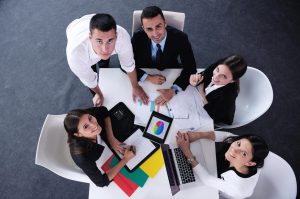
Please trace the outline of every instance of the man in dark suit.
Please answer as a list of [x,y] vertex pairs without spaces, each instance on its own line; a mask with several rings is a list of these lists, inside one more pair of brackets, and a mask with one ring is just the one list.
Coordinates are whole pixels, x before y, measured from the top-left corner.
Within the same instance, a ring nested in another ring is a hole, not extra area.
[[[181,31],[167,25],[161,9],[155,6],[151,6],[144,9],[141,15],[142,28],[135,32],[132,38],[134,57],[136,64],[137,76],[139,81],[149,81],[155,84],[163,84],[166,80],[164,76],[157,74],[151,75],[140,69],[141,68],[156,68],[163,71],[166,68],[183,68],[180,76],[176,79],[171,88],[158,90],[162,94],[155,99],[156,103],[162,105],[169,101],[176,93],[185,89],[189,84],[189,78],[191,74],[196,73],[196,64],[191,45],[186,34]],[[177,61],[180,57],[181,62]]]

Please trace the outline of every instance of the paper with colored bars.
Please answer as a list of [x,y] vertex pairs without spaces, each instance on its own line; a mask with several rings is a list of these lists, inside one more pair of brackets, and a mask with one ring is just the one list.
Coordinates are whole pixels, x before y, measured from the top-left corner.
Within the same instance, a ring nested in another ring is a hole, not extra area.
[[[139,186],[142,187],[144,186],[148,178],[148,176],[144,171],[139,168],[138,168],[133,172],[129,172],[123,167],[120,171],[120,173],[126,177]],[[115,156],[109,164],[111,168],[117,165],[119,161]]]
[[162,167],[164,164],[164,162],[161,147],[160,149],[156,151],[153,155],[140,166],[140,170],[141,168],[150,178],[154,178],[155,176]]
[[146,126],[149,119],[151,115],[152,111],[155,111],[165,115],[171,117],[171,116],[168,109],[165,105],[162,106],[156,105],[155,100],[158,95],[158,92],[152,93],[154,92],[151,92],[147,93],[149,97],[149,102],[147,105],[143,104],[141,99],[138,98],[137,103],[136,101],[134,110],[132,110],[135,115],[135,117],[134,124],[144,126]]
[[[113,181],[119,186],[121,190],[125,192],[126,195],[130,197],[136,190],[138,187],[139,186],[127,178],[119,172],[114,178]],[[101,168],[104,172],[105,172],[111,168],[109,164],[113,158],[114,156],[112,155],[104,164]]]

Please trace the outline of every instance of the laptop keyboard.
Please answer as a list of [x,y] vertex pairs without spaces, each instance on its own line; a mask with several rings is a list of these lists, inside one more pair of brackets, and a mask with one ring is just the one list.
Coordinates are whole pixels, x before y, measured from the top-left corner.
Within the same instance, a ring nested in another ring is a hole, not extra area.
[[174,151],[176,159],[178,166],[179,171],[182,182],[184,184],[188,183],[193,182],[195,181],[195,177],[193,172],[192,167],[187,161],[187,160],[184,155],[180,148],[175,148]]

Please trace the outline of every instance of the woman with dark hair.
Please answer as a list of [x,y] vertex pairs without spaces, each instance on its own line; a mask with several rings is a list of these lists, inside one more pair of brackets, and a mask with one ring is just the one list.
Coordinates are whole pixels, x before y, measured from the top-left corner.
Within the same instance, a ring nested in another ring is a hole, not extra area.
[[[134,157],[134,152],[123,148],[123,144],[116,139],[113,134],[110,117],[108,111],[105,107],[95,107],[84,110],[79,109],[70,111],[67,115],[64,120],[64,126],[68,134],[68,141],[72,158],[74,161],[95,184],[100,187],[107,186],[120,170],[130,159]],[[114,150],[120,153],[124,154],[124,158],[114,167],[110,170],[103,174],[101,172],[97,167],[96,162],[100,157],[105,147],[100,144],[102,138]],[[100,139],[99,134],[101,137]]]
[[[221,196],[228,198],[245,198],[251,196],[257,183],[260,172],[259,168],[263,167],[264,161],[269,152],[267,144],[261,137],[254,135],[247,135],[235,136],[230,133],[219,131],[217,132],[190,132],[184,133],[178,132],[176,137],[177,139],[177,143],[180,148],[193,168],[195,174],[198,175],[201,180],[205,185],[210,186],[219,190]],[[204,167],[196,159],[190,149],[190,143],[199,139],[209,139],[217,142],[221,142],[222,145],[216,153],[217,157],[217,164],[218,178],[210,175]]]
[[206,69],[202,75],[197,73],[190,76],[190,83],[192,86],[196,86],[201,96],[204,108],[210,116],[214,121],[214,123],[219,123],[232,124],[234,116],[235,110],[235,101],[238,95],[239,89],[239,78],[243,76],[247,69],[247,65],[245,61],[241,56],[237,55],[231,55],[220,60],[210,66]]

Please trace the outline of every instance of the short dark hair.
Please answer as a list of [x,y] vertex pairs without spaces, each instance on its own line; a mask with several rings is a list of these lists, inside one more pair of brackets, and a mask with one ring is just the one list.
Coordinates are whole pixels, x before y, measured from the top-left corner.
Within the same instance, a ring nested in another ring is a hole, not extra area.
[[110,31],[112,29],[116,30],[116,23],[114,19],[111,15],[104,13],[98,13],[91,18],[90,23],[90,32],[93,33],[91,32],[95,29],[101,30],[99,31],[105,32]]
[[165,19],[162,11],[159,7],[155,6],[151,6],[144,8],[141,15],[140,20],[141,20],[141,24],[143,24],[143,21],[142,21],[144,18],[149,19],[153,18],[159,15],[161,16],[164,21],[165,21]]
[[229,137],[224,140],[224,142],[230,144],[236,141],[244,138],[248,140],[252,145],[252,153],[253,157],[251,161],[255,162],[256,164],[255,166],[249,167],[247,168],[259,168],[263,167],[264,163],[264,160],[267,156],[269,152],[269,150],[268,146],[263,138],[259,136],[250,134],[245,134],[247,135],[233,136]]

